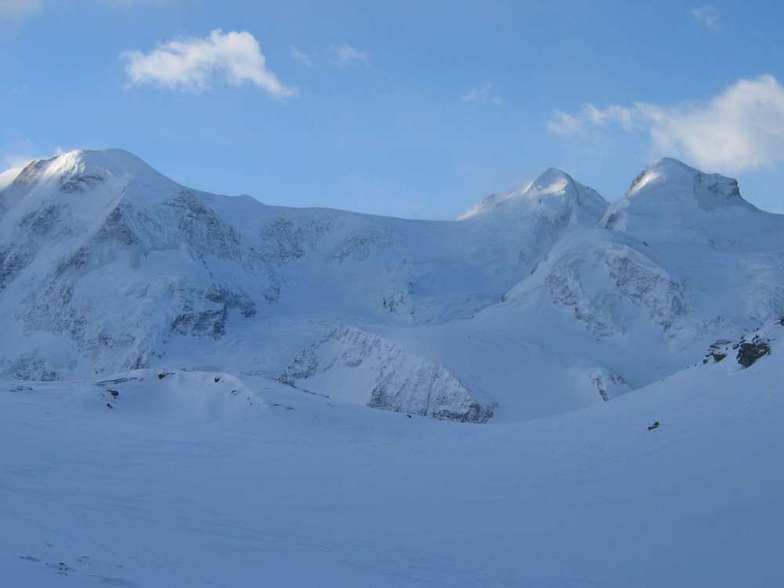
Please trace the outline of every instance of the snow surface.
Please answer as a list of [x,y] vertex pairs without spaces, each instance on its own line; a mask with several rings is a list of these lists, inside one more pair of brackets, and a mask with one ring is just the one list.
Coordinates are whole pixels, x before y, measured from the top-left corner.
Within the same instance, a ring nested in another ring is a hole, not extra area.
[[[229,394],[237,382],[214,382],[225,374],[174,372],[159,380],[157,371],[130,372],[126,382],[65,382],[0,384],[0,576],[8,586],[359,586],[547,586],[559,587],[779,586],[784,580],[779,560],[784,476],[780,463],[784,440],[780,433],[784,410],[784,364],[775,346],[772,354],[744,370],[730,358],[694,368],[600,406],[522,423],[468,426],[354,407],[249,376],[242,384],[249,394],[240,397]],[[255,409],[237,411],[249,398],[256,400]]]
[[2,190],[9,186],[19,174],[23,170],[20,168],[12,168],[7,170],[0,173],[0,190]]

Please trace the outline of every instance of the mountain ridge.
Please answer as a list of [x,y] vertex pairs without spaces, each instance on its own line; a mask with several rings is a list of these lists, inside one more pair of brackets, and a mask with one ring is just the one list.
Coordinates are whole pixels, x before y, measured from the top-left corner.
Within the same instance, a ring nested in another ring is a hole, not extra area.
[[[317,393],[329,394],[336,382],[347,382],[346,396],[380,408],[421,413],[429,390],[440,390],[438,381],[454,381],[436,413],[457,420],[520,420],[586,406],[658,380],[694,362],[715,338],[728,338],[784,313],[784,218],[744,204],[735,180],[701,172],[671,159],[647,167],[623,202],[611,203],[561,170],[549,169],[527,187],[493,199],[472,216],[458,221],[416,221],[325,209],[269,206],[248,197],[229,197],[192,190],[166,178],[127,151],[79,151],[29,164],[0,193],[0,325],[9,335],[0,346],[0,372],[26,379],[66,378],[131,369],[209,365],[226,372],[259,374],[275,380],[299,357],[318,359]],[[383,370],[389,361],[417,376],[398,378]],[[642,364],[631,350],[645,347],[649,360]],[[700,206],[704,198],[717,198],[728,206]],[[353,333],[349,341],[330,339],[333,332]]]

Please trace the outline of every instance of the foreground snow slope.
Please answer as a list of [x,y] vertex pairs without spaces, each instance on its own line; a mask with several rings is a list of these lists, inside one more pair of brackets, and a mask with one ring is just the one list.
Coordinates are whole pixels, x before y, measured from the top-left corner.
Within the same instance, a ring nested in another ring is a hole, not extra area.
[[[365,409],[298,392],[263,378],[246,378],[242,385],[260,403],[257,410],[229,410],[236,397],[224,394],[220,374],[136,372],[127,375],[143,378],[118,384],[2,382],[0,392],[0,576],[8,586],[314,586],[550,586],[555,587],[780,586],[784,578],[779,562],[784,474],[779,462],[784,448],[784,366],[776,349],[744,371],[730,358],[696,367],[604,405],[525,423],[467,426]],[[120,391],[112,409],[105,407],[109,385]]]

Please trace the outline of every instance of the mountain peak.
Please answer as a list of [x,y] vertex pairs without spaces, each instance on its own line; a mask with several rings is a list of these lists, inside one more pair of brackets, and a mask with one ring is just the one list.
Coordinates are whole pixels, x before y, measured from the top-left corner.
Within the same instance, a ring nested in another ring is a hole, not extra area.
[[174,183],[160,174],[138,157],[122,149],[90,150],[78,149],[59,154],[49,159],[35,160],[29,163],[21,170],[8,175],[7,181],[3,181],[5,191],[9,194],[19,191],[26,192],[31,188],[37,187],[46,190],[53,186],[61,193],[84,193],[105,185],[128,185],[132,183],[145,188],[139,192],[147,194],[170,192]]
[[102,177],[109,176],[121,177],[126,176],[140,177],[159,174],[141,159],[129,152],[121,149],[90,150],[78,149],[63,153],[47,160],[41,160],[30,164],[37,166],[44,177],[63,177],[77,174],[82,175],[95,174]]
[[627,199],[654,198],[658,201],[665,200],[676,201],[682,205],[695,204],[701,208],[708,210],[724,204],[748,204],[741,197],[737,181],[719,174],[708,174],[694,168],[676,159],[665,157],[649,166],[634,180],[627,193]]
[[[707,212],[739,208],[750,211],[757,211],[755,207],[742,198],[737,180],[714,173],[705,173],[673,158],[665,157],[648,166],[635,178],[624,198],[612,205],[605,215],[604,225],[610,229],[643,231],[652,230],[651,219],[665,219],[668,224],[676,223],[692,226],[701,226]],[[633,219],[637,219],[632,222],[635,228],[628,224]]]
[[568,209],[572,211],[582,210],[592,217],[600,217],[608,205],[603,197],[591,189],[578,183],[567,173],[556,168],[548,168],[533,181],[511,192],[491,195],[459,218],[463,220],[490,215],[506,215],[511,211],[521,209],[529,211],[551,211]]
[[539,197],[553,195],[562,195],[571,190],[576,190],[576,183],[570,175],[560,169],[554,168],[548,168],[535,180],[529,184],[525,190],[525,195],[529,197]]

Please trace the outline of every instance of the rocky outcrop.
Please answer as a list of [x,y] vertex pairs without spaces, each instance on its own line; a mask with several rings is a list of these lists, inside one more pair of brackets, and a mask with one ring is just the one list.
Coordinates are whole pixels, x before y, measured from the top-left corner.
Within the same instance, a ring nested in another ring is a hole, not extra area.
[[738,365],[744,369],[748,368],[764,357],[771,355],[774,345],[784,334],[784,318],[766,325],[733,341],[725,339],[719,340],[712,344],[703,360],[703,364],[722,362],[729,357],[733,356]]
[[598,367],[589,370],[589,378],[593,386],[603,401],[608,401],[629,391],[630,387],[623,377],[606,369],[607,368]]
[[635,308],[664,330],[669,329],[675,321],[686,314],[687,306],[682,286],[672,279],[665,270],[632,248],[618,243],[586,250],[579,245],[568,250],[540,269],[544,274],[544,284],[553,304],[571,309],[575,317],[600,338],[625,333],[625,308]]
[[770,354],[771,350],[769,341],[758,336],[754,336],[751,341],[744,341],[738,344],[736,357],[738,364],[745,368],[750,367],[759,359]]
[[279,379],[283,383],[344,400],[363,404],[370,407],[455,421],[481,423],[486,422],[493,416],[494,406],[490,403],[482,403],[475,399],[465,385],[444,367],[423,357],[407,352],[394,342],[354,328],[341,328],[334,331],[324,339],[304,349],[295,357]]

